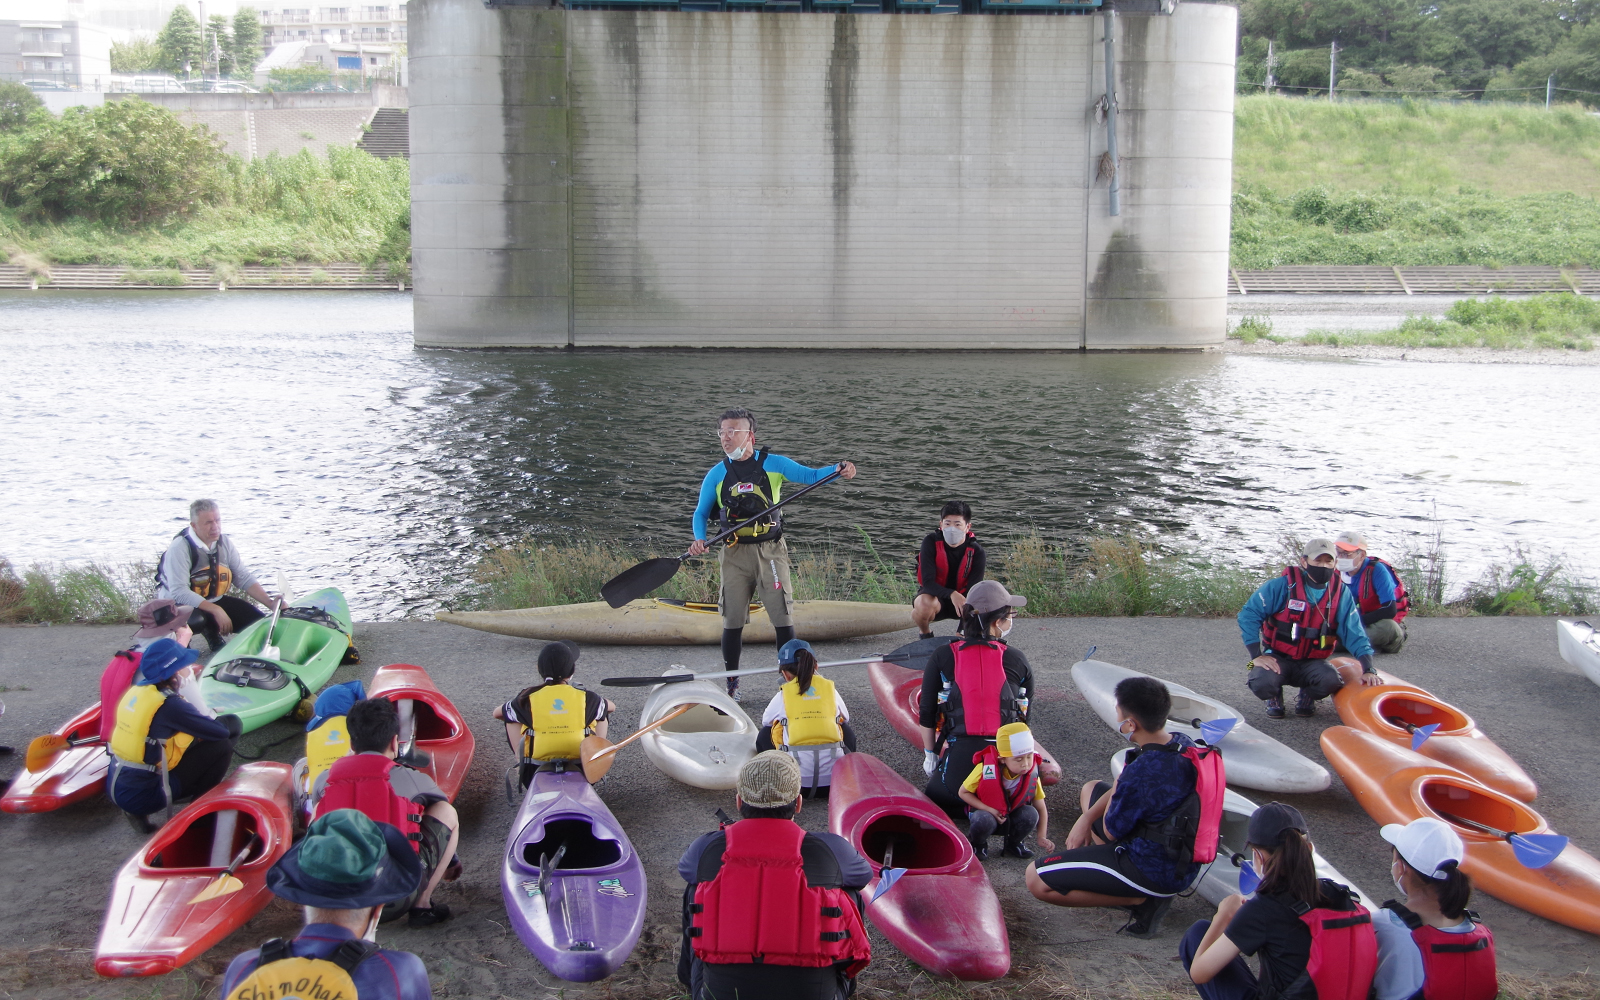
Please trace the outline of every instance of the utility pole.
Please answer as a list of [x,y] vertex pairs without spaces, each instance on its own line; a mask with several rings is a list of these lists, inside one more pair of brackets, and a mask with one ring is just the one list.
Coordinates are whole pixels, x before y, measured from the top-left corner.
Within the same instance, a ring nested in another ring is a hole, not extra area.
[[1264,89],[1270,91],[1274,87],[1276,82],[1273,72],[1277,63],[1274,51],[1274,44],[1273,40],[1269,39],[1269,49],[1266,62],[1266,76],[1264,84]]
[[1330,45],[1329,101],[1333,103],[1335,90],[1337,66],[1336,58],[1338,49],[1337,42],[1333,41]]
[[1556,78],[1556,74],[1551,74],[1547,80],[1547,88],[1545,106],[1545,110],[1549,110],[1551,105],[1553,90],[1553,85]]

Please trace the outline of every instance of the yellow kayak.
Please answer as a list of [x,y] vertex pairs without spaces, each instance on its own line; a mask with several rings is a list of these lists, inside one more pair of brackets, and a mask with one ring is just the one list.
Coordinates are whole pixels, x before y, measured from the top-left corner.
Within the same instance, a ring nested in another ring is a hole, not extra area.
[[[715,645],[721,641],[722,626],[716,605],[657,599],[640,599],[614,610],[602,602],[495,611],[438,612],[437,620],[504,635],[543,640],[567,639],[580,643],[637,645]],[[796,602],[794,618],[799,637],[817,641],[881,634],[909,628],[913,625],[909,605],[821,600]],[[746,643],[772,643],[776,636],[764,610],[753,606],[743,637]]]

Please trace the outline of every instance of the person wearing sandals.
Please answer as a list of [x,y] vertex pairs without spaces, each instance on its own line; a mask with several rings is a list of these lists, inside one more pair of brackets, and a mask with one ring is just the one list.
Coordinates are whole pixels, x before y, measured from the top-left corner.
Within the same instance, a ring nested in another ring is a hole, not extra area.
[[[560,760],[579,760],[582,740],[588,735],[607,736],[609,716],[616,710],[615,704],[597,693],[579,688],[571,683],[579,655],[579,648],[569,640],[550,642],[539,652],[537,667],[542,682],[524,690],[494,710],[493,717],[505,724],[508,743],[520,756],[520,782],[522,790],[527,788],[540,764]],[[581,717],[577,709],[582,704]]]
[[848,708],[834,684],[817,672],[818,664],[810,643],[794,638],[782,645],[778,653],[779,670],[785,681],[764,710],[756,743],[757,752],[781,748],[793,757],[801,767],[803,788],[825,799],[829,788],[833,763],[838,756],[856,751],[856,736],[850,724]]
[[[370,941],[385,906],[414,894],[422,878],[421,861],[395,827],[374,822],[356,809],[336,810],[310,824],[305,838],[292,846],[267,872],[266,883],[272,894],[304,908],[304,926],[292,940],[274,939],[233,958],[224,975],[221,996],[232,999],[243,986],[243,996],[285,995],[267,991],[288,977],[279,970],[305,971],[309,962],[296,969],[288,963],[298,960],[320,960],[342,968],[357,990],[353,1000],[425,1000],[432,995],[426,967],[418,955],[380,948]],[[313,973],[332,971],[311,966]]]
[[459,834],[459,817],[447,797],[430,776],[396,759],[399,753],[399,717],[393,702],[380,697],[357,701],[345,716],[351,754],[335,761],[314,783],[312,795],[316,820],[342,808],[358,808],[375,821],[397,826],[416,847],[426,875],[413,900],[407,900],[411,927],[429,926],[450,919],[450,907],[432,899],[439,882],[458,878],[462,868],[456,852]]

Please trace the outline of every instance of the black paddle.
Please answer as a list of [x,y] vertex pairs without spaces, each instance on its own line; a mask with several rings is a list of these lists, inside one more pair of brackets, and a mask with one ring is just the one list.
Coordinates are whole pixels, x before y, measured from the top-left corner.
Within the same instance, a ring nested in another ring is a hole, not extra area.
[[[601,587],[601,596],[611,608],[618,609],[660,587],[672,578],[686,560],[693,558],[687,552],[677,557],[662,557],[638,563],[609,580]],[[813,484],[806,486],[755,515],[727,529],[706,542],[708,548],[732,536],[739,530],[752,524],[786,504],[827,483],[842,475],[842,468]]]

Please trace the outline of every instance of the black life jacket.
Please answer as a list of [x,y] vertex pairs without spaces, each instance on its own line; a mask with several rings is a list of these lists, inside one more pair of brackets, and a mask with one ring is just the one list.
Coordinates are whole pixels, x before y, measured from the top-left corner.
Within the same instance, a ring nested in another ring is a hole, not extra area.
[[957,568],[953,583],[945,584],[950,577],[949,547],[940,536],[934,542],[936,567],[931,579],[922,565],[919,550],[915,571],[917,585],[951,586],[956,592],[965,595],[971,583],[970,576],[976,553],[975,535],[969,532],[963,546],[964,552]]
[[1344,587],[1340,574],[1332,570],[1322,598],[1313,602],[1307,596],[1308,579],[1300,566],[1288,566],[1283,573],[1288,582],[1288,594],[1284,607],[1262,622],[1262,642],[1265,647],[1296,660],[1324,659],[1332,656],[1337,644],[1338,612]]
[[[725,457],[723,461],[724,474],[717,496],[719,520],[723,530],[763,512],[778,502],[783,476],[766,471],[765,463],[770,450],[763,447],[751,458],[735,462]],[[738,530],[733,539],[738,542],[768,542],[777,540],[782,534],[782,516],[780,511],[774,511],[754,523]]]
[[1381,906],[1397,914],[1409,929],[1422,957],[1425,981],[1421,995],[1426,1000],[1492,1000],[1498,992],[1497,968],[1493,935],[1473,911],[1467,913],[1474,923],[1474,929],[1466,933],[1449,933],[1424,923],[1419,916],[1398,902],[1391,900]]

